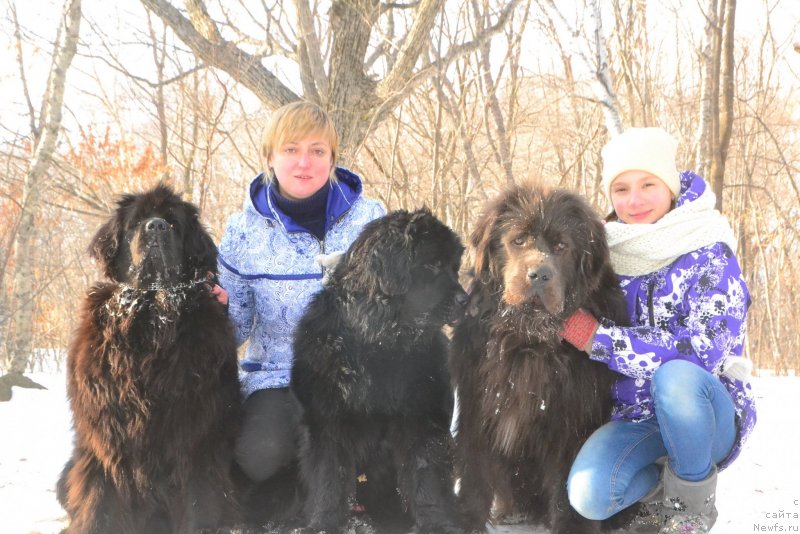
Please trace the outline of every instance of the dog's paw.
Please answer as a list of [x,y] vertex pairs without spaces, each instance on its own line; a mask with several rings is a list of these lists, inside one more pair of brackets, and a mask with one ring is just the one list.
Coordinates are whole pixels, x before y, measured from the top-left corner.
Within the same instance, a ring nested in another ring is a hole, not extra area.
[[377,534],[377,532],[368,519],[364,516],[353,516],[348,521],[344,531],[345,534]]

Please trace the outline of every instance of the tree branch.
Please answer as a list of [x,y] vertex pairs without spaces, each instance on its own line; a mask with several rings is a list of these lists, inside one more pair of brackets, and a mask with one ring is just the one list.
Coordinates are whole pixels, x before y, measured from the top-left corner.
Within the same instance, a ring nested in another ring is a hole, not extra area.
[[104,56],[81,53],[81,57],[85,57],[94,60],[100,61],[113,70],[138,83],[153,89],[167,86],[184,78],[189,75],[209,67],[201,63],[189,69],[164,80],[155,82],[132,73],[121,65],[119,62],[114,63]]
[[[65,12],[65,30],[64,41],[54,60],[54,64],[46,94],[47,108],[48,112],[47,117],[42,117],[45,122],[41,140],[34,153],[34,159],[29,174],[37,178],[44,174],[46,168],[49,164],[54,150],[61,122],[66,73],[76,52],[81,14],[81,0],[71,0]],[[39,194],[32,191],[29,194]]]
[[189,18],[194,28],[206,39],[210,42],[216,44],[223,44],[224,41],[215,23],[209,16],[203,0],[185,0],[184,3],[189,14]]
[[542,4],[544,9],[550,13],[562,26],[571,37],[572,48],[575,53],[594,76],[593,88],[602,108],[606,121],[606,126],[612,136],[622,132],[622,125],[615,94],[608,70],[608,62],[599,4],[598,0],[591,0],[591,16],[594,20],[594,56],[596,60],[596,64],[589,58],[593,53],[582,48],[578,40],[578,30],[568,22],[553,0],[544,0]]
[[477,50],[488,40],[501,30],[505,26],[514,10],[521,0],[511,0],[505,7],[494,24],[488,27],[471,41],[452,47],[445,56],[424,66],[406,80],[402,87],[391,87],[385,80],[378,85],[377,91],[378,97],[382,100],[382,104],[372,117],[372,125],[380,122],[404,99],[415,89],[457,60]]
[[36,114],[32,102],[25,73],[24,62],[22,50],[22,41],[15,3],[10,3],[10,7],[14,29],[14,36],[16,41],[17,61],[20,73],[20,77],[22,84],[23,92],[28,109],[30,129],[35,143],[38,140],[40,133],[36,123]]
[[[218,41],[212,41],[207,38],[177,9],[166,0],[140,0],[143,5],[159,17],[202,60],[208,65],[218,68],[229,74],[232,78],[252,91],[269,108],[274,109],[301,98],[286,86],[271,72],[263,66],[258,58],[243,51],[220,36]],[[189,0],[194,4],[193,9],[201,9],[202,0]],[[211,31],[212,37],[215,32],[205,28],[206,33]]]
[[312,14],[308,4],[308,0],[294,0],[294,3],[297,15],[297,20],[299,32],[298,36],[300,43],[305,49],[308,68],[308,73],[313,81],[316,92],[322,95],[327,95],[328,91],[328,81],[325,73],[321,51],[320,42],[314,27]]
[[437,16],[443,5],[443,0],[422,0],[416,10],[413,24],[406,35],[396,61],[392,67],[378,87],[379,94],[386,88],[396,87],[413,75],[414,68],[424,48],[428,43],[428,38]]

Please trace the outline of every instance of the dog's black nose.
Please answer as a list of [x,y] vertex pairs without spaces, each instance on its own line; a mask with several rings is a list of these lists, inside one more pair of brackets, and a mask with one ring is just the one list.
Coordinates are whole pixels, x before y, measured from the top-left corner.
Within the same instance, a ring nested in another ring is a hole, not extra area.
[[529,269],[527,275],[529,279],[533,282],[547,282],[553,277],[553,273],[552,269],[548,266],[542,266],[538,268],[533,268]]
[[149,234],[166,232],[169,226],[165,220],[160,218],[155,217],[146,221],[144,226],[145,232]]
[[464,307],[468,304],[469,300],[469,297],[466,292],[458,292],[455,297],[455,301],[458,306]]

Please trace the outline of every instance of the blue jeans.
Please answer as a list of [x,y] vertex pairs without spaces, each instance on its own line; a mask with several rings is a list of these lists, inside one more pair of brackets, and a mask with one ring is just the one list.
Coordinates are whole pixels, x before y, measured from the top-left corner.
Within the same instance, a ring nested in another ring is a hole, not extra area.
[[656,417],[640,422],[620,420],[609,422],[593,433],[578,453],[570,472],[567,487],[570,503],[576,511],[586,518],[597,520],[605,519],[635,503],[650,492],[658,483],[661,467],[654,462],[666,456],[673,472],[682,479],[692,481],[702,480],[708,476],[714,466],[725,458],[732,448],[736,437],[735,411],[733,401],[723,384],[714,376],[698,365],[682,360],[672,360],[660,366],[654,375],[651,385]]

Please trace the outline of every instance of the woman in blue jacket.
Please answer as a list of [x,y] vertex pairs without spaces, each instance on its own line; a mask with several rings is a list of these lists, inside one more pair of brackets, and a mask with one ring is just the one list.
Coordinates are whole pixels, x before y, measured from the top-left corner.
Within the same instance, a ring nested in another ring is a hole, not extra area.
[[603,187],[613,206],[612,220],[606,224],[612,263],[626,297],[631,327],[620,326],[580,311],[565,322],[564,339],[621,374],[613,389],[613,419],[590,436],[575,460],[567,483],[570,501],[576,510],[590,519],[605,519],[640,501],[644,503],[638,515],[624,532],[707,533],[717,516],[714,500],[717,470],[734,461],[756,421],[748,361],[742,358],[749,294],[734,252],[737,243],[726,219],[715,208],[715,196],[702,178],[688,171],[679,174],[675,165],[677,141],[661,128],[633,128],[612,139],[603,149]]
[[335,165],[338,151],[338,136],[328,115],[315,104],[296,101],[273,112],[262,138],[261,157],[267,171],[257,176],[250,184],[242,211],[230,217],[219,248],[220,287],[213,288],[218,299],[229,306],[228,311],[239,344],[249,340],[241,366],[240,375],[244,398],[242,431],[236,444],[235,459],[246,475],[255,482],[264,481],[296,456],[300,408],[288,388],[291,376],[293,331],[311,296],[320,289],[325,267],[320,258],[345,251],[365,224],[386,212],[380,203],[362,196],[362,183],[357,175]]

